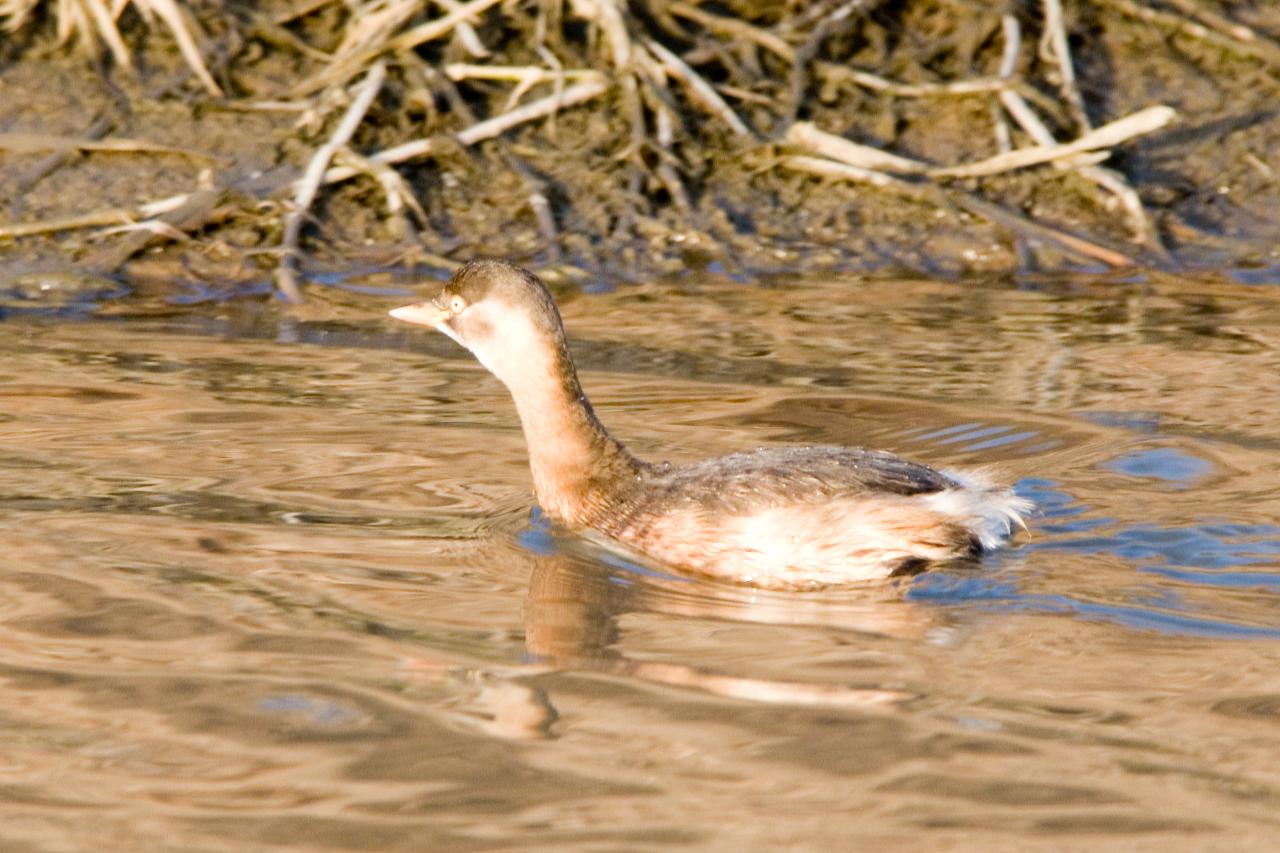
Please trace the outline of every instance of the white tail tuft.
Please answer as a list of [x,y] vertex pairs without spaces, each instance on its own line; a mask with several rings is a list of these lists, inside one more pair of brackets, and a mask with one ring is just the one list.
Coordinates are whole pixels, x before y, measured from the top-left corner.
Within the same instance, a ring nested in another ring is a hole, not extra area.
[[960,472],[948,470],[943,472],[959,485],[925,497],[924,501],[937,511],[957,519],[967,527],[978,540],[984,551],[991,551],[1001,546],[1011,535],[1015,527],[1026,529],[1024,517],[1034,509],[1033,503],[1014,494],[1011,489],[995,485],[981,472]]

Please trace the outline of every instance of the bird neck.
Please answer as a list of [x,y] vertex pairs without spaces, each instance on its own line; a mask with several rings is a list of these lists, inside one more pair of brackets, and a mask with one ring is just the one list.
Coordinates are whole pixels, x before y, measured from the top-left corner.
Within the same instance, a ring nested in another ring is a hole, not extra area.
[[553,518],[574,525],[590,525],[610,513],[619,500],[620,492],[633,482],[645,466],[611,436],[597,418],[580,385],[567,351],[560,351],[544,359],[532,359],[517,380],[506,382],[515,402],[527,444],[534,489],[539,505]]

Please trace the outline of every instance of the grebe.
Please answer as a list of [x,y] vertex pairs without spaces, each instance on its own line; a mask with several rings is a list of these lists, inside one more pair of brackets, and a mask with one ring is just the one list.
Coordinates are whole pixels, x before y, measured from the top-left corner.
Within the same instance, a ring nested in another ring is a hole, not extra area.
[[978,556],[1005,543],[1031,503],[974,475],[944,473],[883,451],[831,446],[765,449],[681,465],[653,465],[635,457],[603,427],[582,390],[568,349],[560,315],[546,286],[533,273],[503,262],[483,259],[463,265],[433,300],[391,310],[392,317],[437,329],[466,348],[511,391],[524,430],[536,499],[548,516],[572,527],[597,532],[630,550],[680,570],[763,587],[794,589],[823,587],[885,577],[947,559]]

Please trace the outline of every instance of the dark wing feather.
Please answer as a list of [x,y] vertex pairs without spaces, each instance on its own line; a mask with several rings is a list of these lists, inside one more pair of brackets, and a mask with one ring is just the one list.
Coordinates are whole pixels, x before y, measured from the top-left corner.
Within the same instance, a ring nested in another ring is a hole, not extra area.
[[907,496],[932,493],[957,485],[952,479],[931,468],[885,452],[854,448],[821,446],[765,449],[749,453],[740,453],[678,466],[654,468],[646,477],[650,493],[672,507],[693,504],[729,512],[743,512],[771,506],[817,502],[833,498],[872,494]]

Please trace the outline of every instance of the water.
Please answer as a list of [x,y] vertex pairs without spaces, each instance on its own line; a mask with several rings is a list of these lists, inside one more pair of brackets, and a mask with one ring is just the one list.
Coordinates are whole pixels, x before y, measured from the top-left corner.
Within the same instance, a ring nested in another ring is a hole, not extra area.
[[0,335],[0,850],[556,850],[950,848],[1266,849],[1275,840],[1280,802],[1280,289],[1221,281],[1030,280],[1018,282],[696,281],[565,290],[560,296],[587,387],[603,419],[642,456],[678,460],[772,443],[861,442],[945,466],[990,466],[1040,506],[1028,542],[984,564],[841,593],[772,594],[687,580],[634,566],[531,515],[522,439],[505,391],[448,340],[381,319],[403,284],[370,277],[358,291],[329,288],[294,316],[262,303],[104,289],[42,310],[39,292],[14,297]]

